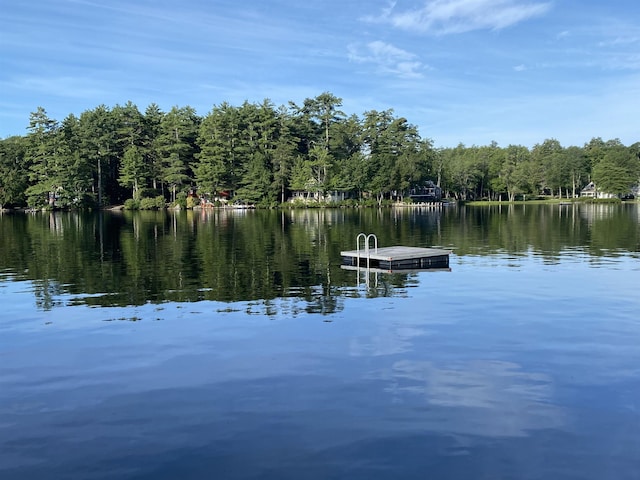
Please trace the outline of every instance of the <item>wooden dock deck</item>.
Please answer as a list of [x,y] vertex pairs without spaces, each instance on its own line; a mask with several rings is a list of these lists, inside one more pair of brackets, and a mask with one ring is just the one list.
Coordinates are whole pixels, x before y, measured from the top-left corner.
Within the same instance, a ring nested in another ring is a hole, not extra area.
[[387,270],[423,269],[436,268],[448,268],[450,251],[442,249],[401,246],[390,246],[392,247],[372,248],[367,248],[358,250],[342,251],[341,253],[343,265],[358,267],[366,267]]

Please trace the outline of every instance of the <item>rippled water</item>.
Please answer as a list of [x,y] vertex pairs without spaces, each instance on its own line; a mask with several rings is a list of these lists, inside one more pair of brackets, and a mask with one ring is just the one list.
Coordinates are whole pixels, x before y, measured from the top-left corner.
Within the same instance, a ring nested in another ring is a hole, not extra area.
[[[253,292],[272,292],[257,281],[254,291],[247,285],[244,299],[223,300],[217,283],[202,284],[202,252],[190,259],[201,273],[184,274],[183,285],[199,284],[201,299],[195,301],[189,286],[165,292],[163,298],[151,287],[155,275],[138,272],[151,301],[106,304],[104,298],[122,299],[122,291],[86,287],[81,269],[74,266],[77,282],[32,277],[5,255],[0,290],[0,479],[214,478],[245,479],[411,478],[552,479],[637,479],[640,468],[640,261],[636,210],[621,219],[622,238],[602,231],[591,215],[580,215],[570,235],[560,229],[540,244],[527,232],[544,230],[546,210],[538,210],[532,231],[523,225],[532,219],[517,211],[502,219],[500,212],[427,212],[380,219],[380,226],[410,225],[406,239],[453,248],[449,271],[390,275],[342,270],[330,247],[325,262],[318,251],[302,252],[304,241],[293,243],[289,255],[295,259],[291,282],[278,294],[257,298]],[[136,267],[119,276],[101,276],[106,283],[121,284],[140,269]],[[109,254],[126,250],[126,228]],[[133,264],[125,252],[108,269]],[[259,268],[279,268],[272,257],[259,260]],[[309,242],[323,245],[321,228]],[[329,228],[336,230],[348,228],[334,219]],[[141,254],[150,263],[155,246]],[[283,270],[267,283],[289,275]],[[613,212],[602,220],[609,229]],[[43,303],[42,289],[50,291],[49,299]]]

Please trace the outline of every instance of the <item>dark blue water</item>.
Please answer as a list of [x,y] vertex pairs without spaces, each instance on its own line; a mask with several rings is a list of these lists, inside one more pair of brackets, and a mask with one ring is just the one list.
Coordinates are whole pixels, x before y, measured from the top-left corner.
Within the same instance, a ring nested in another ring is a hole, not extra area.
[[582,248],[568,248],[550,256],[532,248],[522,252],[495,251],[451,256],[451,271],[418,272],[396,287],[382,274],[348,272],[350,283],[336,286],[333,297],[340,306],[324,314],[309,306],[309,299],[291,293],[280,298],[230,302],[208,301],[147,303],[135,306],[93,307],[62,288],[52,309],[39,308],[33,292],[39,287],[7,271],[0,282],[0,479],[185,479],[189,478],[260,479],[640,479],[640,259],[637,253],[620,251],[594,257]]

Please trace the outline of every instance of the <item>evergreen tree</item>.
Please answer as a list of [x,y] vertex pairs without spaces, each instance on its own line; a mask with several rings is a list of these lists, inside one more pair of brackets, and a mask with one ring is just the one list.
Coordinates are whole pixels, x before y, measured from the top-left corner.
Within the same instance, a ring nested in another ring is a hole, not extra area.
[[117,202],[123,199],[117,181],[119,173],[119,162],[117,156],[117,148],[115,131],[116,126],[109,108],[104,105],[101,105],[92,110],[86,111],[81,114],[79,124],[80,146],[80,157],[92,164],[93,185],[92,190],[96,197],[98,205],[102,206],[111,201]]
[[314,190],[314,181],[310,163],[304,160],[302,156],[298,156],[294,161],[291,169],[290,182],[291,188],[294,190]]
[[344,113],[338,109],[342,104],[342,99],[328,92],[324,92],[313,99],[309,99],[305,100],[305,107],[312,118],[316,118],[321,126],[323,134],[321,143],[324,149],[328,152],[330,151],[330,131],[332,123],[336,122],[345,117]]
[[145,161],[147,164],[152,188],[156,191],[162,184],[162,179],[163,167],[162,162],[163,158],[162,154],[160,133],[162,120],[164,115],[157,104],[153,103],[146,108],[144,115],[142,142],[144,149]]
[[135,200],[140,200],[140,188],[145,185],[148,174],[148,169],[146,164],[140,147],[133,145],[129,145],[126,149],[122,160],[119,179],[121,185],[132,189],[132,198]]
[[271,181],[271,174],[261,154],[257,153],[250,162],[238,188],[235,193],[235,197],[244,202],[252,204],[269,204],[276,199],[269,196]]
[[190,183],[191,178],[187,173],[188,170],[185,162],[177,152],[172,152],[169,157],[164,163],[163,181],[170,187],[171,193],[171,201],[176,202],[176,191],[182,186]]
[[238,148],[239,115],[237,110],[226,102],[213,108],[211,112],[204,118],[199,128],[198,139],[199,152],[197,156],[197,163],[195,167],[195,175],[199,189],[202,193],[215,195],[224,190],[232,190],[236,185],[236,175],[239,164],[240,152]]
[[364,113],[363,136],[363,147],[367,162],[367,167],[365,171],[366,181],[366,189],[377,197],[379,204],[383,199],[385,194],[393,188],[394,183],[395,157],[394,145],[387,133],[393,121],[393,109],[380,112],[373,110]]
[[88,159],[84,158],[81,154],[81,137],[80,122],[78,118],[71,114],[62,121],[58,133],[59,139],[56,166],[59,178],[59,190],[57,203],[61,206],[66,207],[73,206],[77,207],[90,206],[95,202],[91,194],[92,180],[92,166]]
[[362,152],[362,125],[360,120],[356,115],[352,115],[342,121],[336,121],[330,125],[330,150],[332,158],[332,164],[331,175],[329,181],[329,188],[333,190],[342,191],[350,191],[357,190],[360,192],[363,184],[362,172],[360,168],[363,159]]
[[24,169],[27,144],[25,137],[13,136],[0,141],[0,210],[9,205],[22,206],[25,202],[25,194],[28,184],[27,170]]
[[38,107],[36,112],[32,112],[30,116],[27,152],[25,158],[29,171],[29,181],[30,185],[25,192],[30,206],[35,207],[41,207],[45,205],[54,205],[58,188],[61,188],[58,165],[59,154],[58,147],[58,121],[49,118],[44,108]]
[[131,146],[144,147],[145,119],[136,106],[130,100],[123,106],[117,105],[112,109],[111,113],[115,123],[115,134],[117,141],[118,150],[124,152]]
[[279,192],[279,196],[280,202],[284,203],[286,199],[286,191],[289,185],[290,179],[290,173],[294,162],[297,156],[297,149],[298,139],[292,134],[291,127],[291,118],[284,106],[279,108],[277,117],[278,125],[278,134],[274,149],[271,157],[272,165],[273,183],[275,191]]
[[190,183],[193,177],[192,167],[198,152],[197,141],[200,119],[192,107],[186,107],[173,107],[163,118],[160,124],[160,134],[158,138],[158,149],[162,157],[162,171],[161,178],[164,183],[170,186],[174,202],[176,191],[179,186]]

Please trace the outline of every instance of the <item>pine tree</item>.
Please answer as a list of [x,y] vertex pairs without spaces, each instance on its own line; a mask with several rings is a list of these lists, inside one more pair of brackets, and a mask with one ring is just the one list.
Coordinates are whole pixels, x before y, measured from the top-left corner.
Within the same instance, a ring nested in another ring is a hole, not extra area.
[[139,147],[132,145],[125,150],[121,165],[120,174],[118,180],[121,185],[132,189],[132,198],[135,200],[140,200],[140,189],[146,182],[148,174],[148,169],[143,156]]

